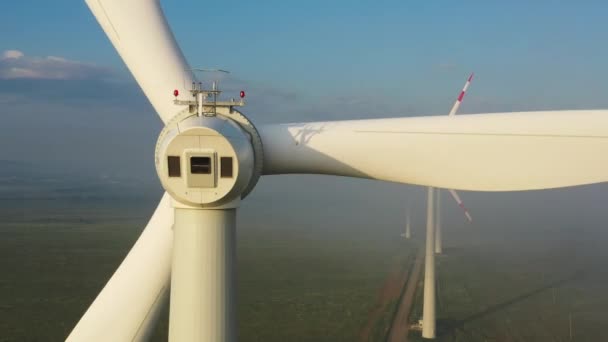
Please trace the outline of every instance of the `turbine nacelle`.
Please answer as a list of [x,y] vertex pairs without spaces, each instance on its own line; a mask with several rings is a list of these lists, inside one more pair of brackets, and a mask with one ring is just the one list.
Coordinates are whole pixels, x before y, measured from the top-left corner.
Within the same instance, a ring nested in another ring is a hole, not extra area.
[[160,134],[157,144],[155,159],[157,173],[164,189],[180,204],[189,207],[202,208],[215,207],[228,208],[237,206],[243,194],[254,178],[254,149],[250,135],[235,121],[225,116],[202,116],[188,113],[168,124]]

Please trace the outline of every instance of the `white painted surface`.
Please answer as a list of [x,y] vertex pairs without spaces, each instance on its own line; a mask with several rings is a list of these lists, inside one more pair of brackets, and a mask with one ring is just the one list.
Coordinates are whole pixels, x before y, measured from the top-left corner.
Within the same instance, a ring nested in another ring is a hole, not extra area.
[[167,293],[170,277],[171,258],[173,214],[170,197],[165,194],[145,229],[136,243],[120,266],[91,305],[66,340],[71,342],[90,341],[146,341],[153,330],[159,314],[167,299]]
[[[155,161],[157,173],[164,189],[176,200],[187,206],[204,207],[216,207],[240,199],[241,195],[252,179],[254,168],[254,151],[249,135],[234,121],[222,116],[210,117],[200,117],[194,114],[186,117],[181,121],[175,120],[164,128],[158,140],[155,155]],[[212,160],[211,174],[196,175],[191,173],[190,161],[192,156],[209,156]],[[167,156],[179,156],[181,161],[181,177],[169,177]],[[220,177],[221,157],[232,157],[233,177]]]
[[410,239],[411,237],[411,207],[408,205],[406,217],[406,224],[405,237],[406,239]]
[[192,81],[190,69],[168,26],[158,0],[85,0],[90,9],[115,48],[129,69],[155,109],[165,123],[185,107],[174,105],[173,90],[179,90],[179,100],[191,100],[190,92]]
[[171,291],[169,341],[174,342],[188,341],[193,342],[236,342],[237,335],[235,291],[236,255],[236,209],[209,210],[195,209],[183,209],[175,208],[175,217]]
[[442,232],[441,209],[441,189],[436,189],[436,206],[435,211],[436,209],[435,230],[435,245],[434,249],[436,254],[442,254]]
[[423,294],[423,309],[422,336],[425,338],[435,338],[436,317],[435,312],[435,298],[436,294],[435,289],[435,257],[434,248],[435,240],[434,231],[435,227],[434,222],[434,217],[435,213],[434,208],[434,197],[435,189],[431,187],[428,188],[427,203],[427,219],[426,234],[425,257],[424,291]]
[[462,115],[452,117],[440,116],[306,123],[302,124],[266,125],[258,127],[265,151],[264,174],[328,174],[366,178],[451,189],[487,191],[508,191],[552,188],[597,183],[608,181],[608,110],[594,111],[563,111]]

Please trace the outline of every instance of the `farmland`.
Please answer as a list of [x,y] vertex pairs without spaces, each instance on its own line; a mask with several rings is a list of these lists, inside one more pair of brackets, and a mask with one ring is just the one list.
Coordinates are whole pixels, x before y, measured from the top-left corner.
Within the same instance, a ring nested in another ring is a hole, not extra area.
[[[608,253],[604,247],[608,237],[607,231],[583,227],[539,226],[534,229],[515,227],[502,231],[490,228],[484,232],[476,231],[476,238],[451,231],[452,248],[447,237],[445,255],[437,258],[437,301],[438,311],[437,333],[439,341],[602,341],[608,337],[605,328],[608,324],[608,296],[606,289],[608,274],[605,267]],[[420,287],[410,321],[415,322],[422,316],[422,287]],[[410,341],[421,341],[420,332],[410,332]]]
[[[238,262],[239,332],[241,341],[352,341],[358,339],[388,275],[408,257],[410,249],[404,248],[402,241],[380,234],[363,233],[351,234],[339,229],[309,229],[305,226],[286,229],[271,226],[243,224],[238,237]],[[137,237],[153,208],[154,201],[31,201],[25,203],[4,203],[0,233],[0,329],[3,341],[58,341],[64,339],[78,319],[113,272]],[[393,305],[382,306],[377,325],[373,322],[371,341],[382,337],[389,325]],[[167,340],[167,316],[166,312],[156,332],[155,341]]]

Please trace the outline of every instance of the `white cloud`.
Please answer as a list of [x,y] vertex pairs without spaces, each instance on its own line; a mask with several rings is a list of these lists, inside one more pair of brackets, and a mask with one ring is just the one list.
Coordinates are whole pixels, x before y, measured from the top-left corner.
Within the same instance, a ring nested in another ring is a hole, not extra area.
[[19,50],[7,50],[2,53],[2,58],[0,58],[0,79],[38,79],[61,80],[105,79],[113,75],[110,69],[90,63],[70,60],[62,57],[50,56],[45,57],[27,56]]
[[7,50],[3,52],[2,57],[0,60],[11,59],[18,59],[24,56],[24,55],[21,51],[15,50]]

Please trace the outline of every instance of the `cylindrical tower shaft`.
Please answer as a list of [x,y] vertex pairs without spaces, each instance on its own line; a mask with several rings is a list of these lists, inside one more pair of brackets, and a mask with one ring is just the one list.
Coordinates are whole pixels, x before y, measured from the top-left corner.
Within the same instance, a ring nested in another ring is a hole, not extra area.
[[406,217],[406,224],[405,237],[406,239],[410,239],[411,237],[411,208],[409,207],[407,208]]
[[434,245],[435,241],[434,208],[434,195],[435,189],[431,187],[428,188],[427,209],[426,243],[425,258],[424,296],[423,305],[422,337],[427,338],[435,338],[436,317],[435,313],[435,260]]
[[172,266],[169,341],[174,342],[181,341],[204,342],[208,341],[225,342],[235,342],[237,337],[235,288],[236,246],[236,209],[210,209],[208,210],[175,208],[175,215],[173,255]]
[[441,208],[441,190],[436,188],[436,203],[435,230],[435,254],[442,254],[442,231]]

